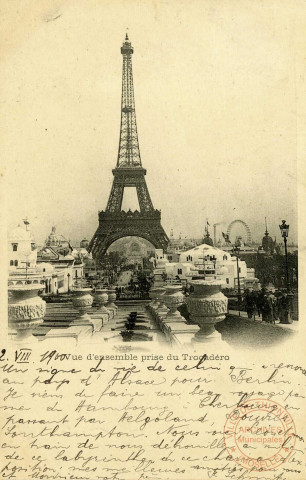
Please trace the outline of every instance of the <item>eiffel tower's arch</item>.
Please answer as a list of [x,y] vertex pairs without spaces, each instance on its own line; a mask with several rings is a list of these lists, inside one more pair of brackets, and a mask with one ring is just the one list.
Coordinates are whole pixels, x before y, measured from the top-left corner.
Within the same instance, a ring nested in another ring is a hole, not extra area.
[[148,241],[156,248],[166,250],[168,243],[168,238],[166,234],[160,230],[160,211],[156,210],[147,214],[142,214],[138,211],[132,212],[126,212],[122,211],[116,215],[103,212],[99,212],[99,227],[90,245],[89,251],[91,251],[94,258],[102,257],[110,246],[118,239],[131,236],[143,238]]
[[237,219],[233,221],[228,225],[227,232],[228,237],[230,238],[231,231],[233,226],[236,224],[240,224],[244,227],[246,234],[247,240],[247,244],[251,244],[252,242],[252,238],[251,231],[247,223],[242,220],[238,219]]

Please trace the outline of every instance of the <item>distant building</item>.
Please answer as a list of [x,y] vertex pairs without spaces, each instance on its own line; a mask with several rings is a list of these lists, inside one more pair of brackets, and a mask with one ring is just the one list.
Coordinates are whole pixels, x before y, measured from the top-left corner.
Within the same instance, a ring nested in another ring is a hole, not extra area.
[[45,265],[49,265],[53,268],[53,272],[56,273],[57,279],[57,287],[55,292],[49,292],[52,293],[64,293],[71,289],[73,282],[73,271],[74,257],[71,255],[64,256],[56,252],[52,247],[48,246],[44,246],[38,251],[37,260],[38,266],[43,274],[43,270],[40,266],[41,264]]
[[80,242],[80,248],[87,249],[88,245],[89,245],[89,241],[85,238]]
[[52,247],[54,251],[55,251],[59,253],[64,256],[72,252],[73,248],[70,243],[70,241],[66,239],[63,235],[60,235],[56,233],[56,227],[52,226],[51,232],[47,238],[45,242],[45,246]]
[[212,246],[214,245],[213,242],[212,238],[210,236],[209,232],[207,231],[205,236],[203,240],[203,244],[210,245],[208,246]]
[[176,256],[181,253],[179,252],[185,251],[195,246],[200,243],[201,243],[201,239],[187,238],[182,238],[180,234],[179,238],[174,238],[172,229],[171,232],[169,239],[169,243],[167,249],[167,254],[169,261],[176,261],[178,257]]
[[56,294],[59,288],[58,284],[58,280],[61,276],[55,270],[54,266],[49,263],[43,263],[37,264],[37,271],[41,276],[43,280],[45,285],[45,289],[44,293],[47,294]]
[[30,231],[24,228],[19,225],[19,226],[10,232],[8,238],[8,251],[9,271],[16,271],[19,269],[35,268],[36,264],[37,256],[37,252],[35,242],[33,237]]
[[[55,226],[53,226],[51,232],[47,238],[44,246],[37,252],[37,261],[38,265],[45,264],[43,265],[49,264],[53,269],[53,274],[57,276],[56,287],[55,292],[53,290],[53,285],[52,281],[47,292],[47,293],[64,293],[70,291],[75,283],[81,280],[84,275],[84,264],[78,250],[74,249],[68,240],[63,236],[57,234]],[[45,274],[48,272],[42,270],[41,274]],[[47,270],[52,271],[48,266]]]
[[176,251],[178,252],[169,253],[171,252],[168,253],[167,251],[167,258],[170,263],[174,262],[175,263],[179,262],[180,256],[180,251]]
[[178,278],[183,284],[185,283],[186,285],[188,278],[189,280],[191,276],[194,272],[194,268],[193,264],[186,262],[187,263],[177,262],[172,262],[170,263],[166,263],[165,265],[165,269],[167,276],[167,277],[168,282],[175,282]]
[[9,263],[8,267],[9,273],[8,284],[15,284],[38,283],[42,285],[42,291],[49,293],[56,291],[57,285],[57,276],[53,271],[52,266],[45,264],[43,270],[37,263],[37,250],[33,236],[28,227],[29,223],[27,221],[26,225],[26,229],[20,226],[10,232],[8,238],[8,251]]
[[[232,257],[229,252],[217,248],[206,244],[202,244],[180,254],[180,261],[176,263],[166,263],[166,271],[168,279],[178,277],[187,283],[194,276],[202,276],[208,278],[222,280],[224,283],[223,288],[238,289],[237,261],[236,257]],[[255,278],[254,269],[248,269],[245,261],[238,259],[240,285],[242,289],[247,285],[249,289],[253,284],[257,285],[259,280]]]
[[143,264],[143,258],[147,258],[151,254],[154,252],[154,248],[152,244],[146,240],[138,237],[129,236],[119,239],[115,242],[109,247],[108,252],[118,252],[121,256],[125,258],[127,264]]
[[273,254],[275,250],[276,243],[269,234],[267,228],[266,229],[265,234],[263,238],[262,239],[262,248],[266,254]]

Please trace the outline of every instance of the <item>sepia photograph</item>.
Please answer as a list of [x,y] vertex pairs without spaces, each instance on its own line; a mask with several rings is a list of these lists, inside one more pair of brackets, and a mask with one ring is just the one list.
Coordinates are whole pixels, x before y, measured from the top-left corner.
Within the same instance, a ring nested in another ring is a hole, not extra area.
[[[10,145],[10,159],[7,174],[9,198],[20,198],[9,206],[8,250],[9,338],[43,341],[47,338],[71,337],[72,344],[82,339],[130,343],[152,341],[184,344],[193,341],[216,341],[221,338],[230,344],[263,347],[285,340],[298,331],[298,241],[297,234],[296,131],[294,48],[290,16],[272,30],[265,28],[271,14],[269,7],[261,9],[261,23],[253,24],[253,16],[246,7],[239,6],[239,22],[221,16],[225,9],[194,2],[183,15],[179,6],[160,8],[172,17],[171,30],[167,28],[167,17],[149,19],[153,12],[146,8],[148,29],[142,24],[114,28],[105,22],[102,5],[84,10],[83,22],[73,20],[78,4],[46,10],[45,27],[38,29],[11,60],[7,102],[15,108],[11,119],[19,132],[18,141]],[[194,18],[196,9],[204,17]],[[237,7],[227,4],[234,14]]]
[[303,18],[306,5],[301,1],[202,0],[155,1],[53,0],[18,2],[3,2],[2,105],[5,161],[1,165],[4,184],[2,221],[5,238],[2,245],[1,282],[3,292],[1,369],[7,389],[0,405],[1,425],[6,455],[0,469],[3,478],[91,480],[241,479],[304,480],[306,473],[301,431],[306,435],[301,406],[306,397],[302,357],[304,336],[299,298],[301,224],[298,220],[298,145]]

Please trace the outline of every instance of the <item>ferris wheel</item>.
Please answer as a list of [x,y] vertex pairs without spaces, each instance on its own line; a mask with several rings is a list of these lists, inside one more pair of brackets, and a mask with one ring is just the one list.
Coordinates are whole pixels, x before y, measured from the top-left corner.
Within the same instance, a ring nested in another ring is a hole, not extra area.
[[252,242],[252,238],[251,231],[247,223],[242,220],[238,219],[237,219],[233,221],[228,225],[227,232],[228,238],[230,238],[230,233],[231,235],[232,228],[235,224],[239,224],[243,226],[246,233],[246,242],[247,244],[251,244]]

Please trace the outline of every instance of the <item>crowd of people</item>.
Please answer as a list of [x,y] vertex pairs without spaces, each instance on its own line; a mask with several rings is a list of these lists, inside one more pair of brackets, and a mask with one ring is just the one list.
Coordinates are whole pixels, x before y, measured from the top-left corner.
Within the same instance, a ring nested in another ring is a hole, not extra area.
[[275,324],[278,319],[280,323],[289,323],[290,319],[290,299],[286,291],[276,290],[274,291],[263,288],[259,292],[255,291],[245,290],[244,303],[248,318],[253,318],[257,315],[262,318],[262,321],[269,323]]

